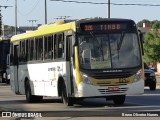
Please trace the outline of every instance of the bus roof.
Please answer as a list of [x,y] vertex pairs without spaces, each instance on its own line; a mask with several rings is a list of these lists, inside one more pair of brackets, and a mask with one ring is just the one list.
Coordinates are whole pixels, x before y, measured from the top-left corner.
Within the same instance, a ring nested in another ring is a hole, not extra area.
[[53,23],[48,24],[40,26],[37,30],[33,31],[28,31],[28,32],[16,35],[11,38],[11,41],[15,41],[23,39],[32,38],[32,37],[41,36],[49,34],[56,33],[58,32],[72,29],[72,30],[76,31],[76,25],[80,26],[79,25],[79,24],[87,22],[87,23],[98,22],[117,22],[115,21],[124,22],[134,22],[133,20],[127,19],[111,18],[107,19],[109,18],[86,18],[88,19],[74,20],[60,20]]
[[75,24],[75,20],[73,21],[59,20],[61,21],[59,21],[52,23],[40,26],[40,27],[37,28],[39,29],[32,31],[28,31],[25,33],[20,34],[16,35],[14,35],[11,39],[11,41],[16,41],[18,40],[30,38],[38,36],[42,36],[48,34],[54,33],[66,30],[70,30],[71,29],[75,31],[75,26],[74,28]]

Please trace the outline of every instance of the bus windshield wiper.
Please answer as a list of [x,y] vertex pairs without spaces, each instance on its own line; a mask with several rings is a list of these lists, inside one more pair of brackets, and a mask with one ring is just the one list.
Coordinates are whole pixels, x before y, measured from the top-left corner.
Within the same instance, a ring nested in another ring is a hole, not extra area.
[[121,47],[123,40],[124,36],[124,32],[122,32],[120,39],[119,43],[118,41],[117,44],[117,50],[118,52],[121,48]]
[[93,33],[94,32],[90,32],[91,37],[92,35],[93,40],[94,40],[98,43],[97,45],[100,49],[101,47],[101,46],[97,39]]

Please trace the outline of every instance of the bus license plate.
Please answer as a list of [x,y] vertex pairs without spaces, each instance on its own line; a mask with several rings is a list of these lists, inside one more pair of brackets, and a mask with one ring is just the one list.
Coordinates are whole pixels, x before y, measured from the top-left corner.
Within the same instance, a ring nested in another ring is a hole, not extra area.
[[119,90],[119,87],[117,86],[110,86],[109,88],[108,86],[108,91],[115,91]]

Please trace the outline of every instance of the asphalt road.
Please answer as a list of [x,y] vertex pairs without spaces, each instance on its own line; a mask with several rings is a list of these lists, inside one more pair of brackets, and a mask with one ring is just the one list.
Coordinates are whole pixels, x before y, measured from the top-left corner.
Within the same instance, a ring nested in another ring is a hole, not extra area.
[[156,118],[156,115],[160,117],[160,78],[158,78],[157,82],[157,90],[153,91],[149,90],[149,88],[145,86],[145,91],[143,95],[141,95],[127,96],[124,105],[120,106],[115,106],[112,101],[106,101],[105,99],[101,98],[90,99],[86,99],[82,102],[80,102],[76,103],[73,107],[67,107],[62,103],[60,99],[48,97],[45,97],[43,102],[39,103],[27,103],[24,95],[16,95],[10,90],[10,86],[5,84],[0,84],[0,114],[5,111],[9,112],[22,113],[20,112],[26,113],[30,112],[37,113],[43,117],[70,117],[74,118],[81,117],[90,117],[94,118],[99,116],[102,117],[123,117],[123,116],[127,117],[132,115],[133,116],[140,117],[138,116],[145,117],[146,120],[146,115],[151,115],[147,117],[151,117],[153,114]]

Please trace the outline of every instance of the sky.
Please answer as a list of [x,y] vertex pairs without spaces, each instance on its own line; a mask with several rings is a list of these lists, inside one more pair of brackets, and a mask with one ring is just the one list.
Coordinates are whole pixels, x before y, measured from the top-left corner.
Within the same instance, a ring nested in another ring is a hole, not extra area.
[[[67,19],[80,19],[94,17],[103,17],[107,18],[108,16],[108,5],[106,4],[86,4],[62,2],[47,0],[47,23],[55,22],[59,16],[71,16]],[[136,23],[144,19],[147,19],[151,21],[154,20],[160,20],[160,6],[148,6],[118,5],[113,5],[111,4],[110,9],[110,17],[113,18],[125,18],[134,20]],[[17,0],[17,26],[31,26],[32,22],[27,21],[30,20],[38,20],[35,22],[33,22],[33,26],[37,26],[37,24],[45,24],[45,0]],[[12,6],[5,9],[6,8],[1,7],[1,12],[2,16],[3,24],[13,26],[15,26],[15,0],[0,0],[0,6]],[[160,5],[160,0],[110,0],[111,3],[115,3],[120,4],[149,4]],[[71,1],[87,2],[102,3],[106,3],[109,1],[107,0],[73,0]]]

